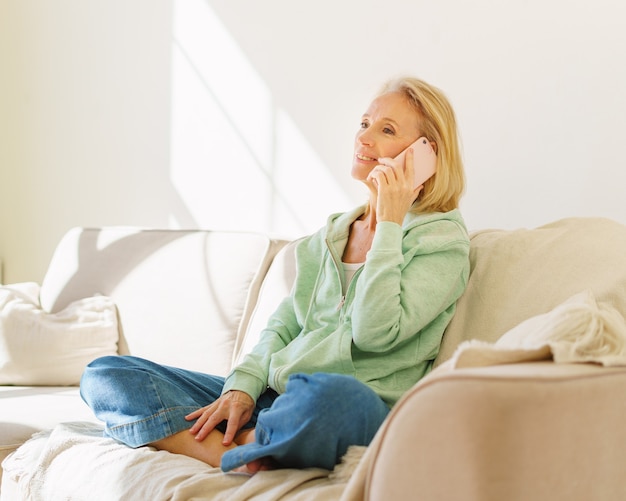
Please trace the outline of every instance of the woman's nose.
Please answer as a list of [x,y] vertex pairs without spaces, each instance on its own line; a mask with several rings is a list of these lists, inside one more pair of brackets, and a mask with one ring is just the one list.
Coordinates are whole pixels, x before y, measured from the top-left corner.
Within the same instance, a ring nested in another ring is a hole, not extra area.
[[371,146],[374,144],[373,134],[370,134],[368,130],[363,130],[365,131],[360,131],[357,135],[357,139],[362,145]]

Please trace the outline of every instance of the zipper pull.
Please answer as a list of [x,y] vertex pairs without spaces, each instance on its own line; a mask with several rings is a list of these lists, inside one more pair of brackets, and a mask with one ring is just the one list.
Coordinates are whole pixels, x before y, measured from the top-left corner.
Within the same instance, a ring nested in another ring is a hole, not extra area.
[[337,306],[337,311],[341,310],[345,302],[346,297],[344,296],[346,295],[342,295],[339,304]]

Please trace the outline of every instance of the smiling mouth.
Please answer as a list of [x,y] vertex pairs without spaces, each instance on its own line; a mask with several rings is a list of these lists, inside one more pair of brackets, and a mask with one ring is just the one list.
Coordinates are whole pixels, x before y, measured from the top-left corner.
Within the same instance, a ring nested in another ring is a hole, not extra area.
[[371,162],[372,161],[377,161],[377,158],[374,158],[370,157],[360,154],[357,153],[356,156],[359,160]]

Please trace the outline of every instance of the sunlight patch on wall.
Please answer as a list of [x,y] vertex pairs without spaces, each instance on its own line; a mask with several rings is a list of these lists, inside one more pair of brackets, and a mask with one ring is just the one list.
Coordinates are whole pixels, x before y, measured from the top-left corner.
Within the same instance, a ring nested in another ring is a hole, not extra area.
[[260,163],[246,146],[225,111],[213,95],[206,88],[181,51],[174,47],[173,56],[175,83],[173,100],[171,180],[198,227],[217,229],[265,228],[268,224],[271,213],[268,209],[270,188],[267,177],[263,173]]
[[[276,145],[276,157],[274,179],[275,190],[284,195],[280,198],[285,200],[287,205],[298,209],[297,218],[302,225],[312,222],[316,225],[313,231],[325,223],[328,215],[350,205],[347,197],[338,184],[329,173],[319,157],[310,147],[307,141],[289,115],[282,110],[278,110],[276,120],[276,134],[279,139]],[[283,221],[281,217],[287,213],[286,209],[276,213],[276,224],[288,224],[288,221]]]
[[[276,107],[270,90],[209,6],[202,0],[175,0],[172,58],[172,97],[171,180],[198,228],[265,231],[297,236],[314,231],[323,223],[327,214],[349,201],[318,156],[285,111]],[[172,226],[180,225],[179,218],[171,214]]]

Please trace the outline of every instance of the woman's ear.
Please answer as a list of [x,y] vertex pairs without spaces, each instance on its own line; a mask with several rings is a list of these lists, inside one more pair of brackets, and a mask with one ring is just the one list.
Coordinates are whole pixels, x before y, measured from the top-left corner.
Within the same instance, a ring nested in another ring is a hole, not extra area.
[[438,153],[437,144],[436,142],[432,141],[431,140],[430,144],[432,148],[436,155]]

